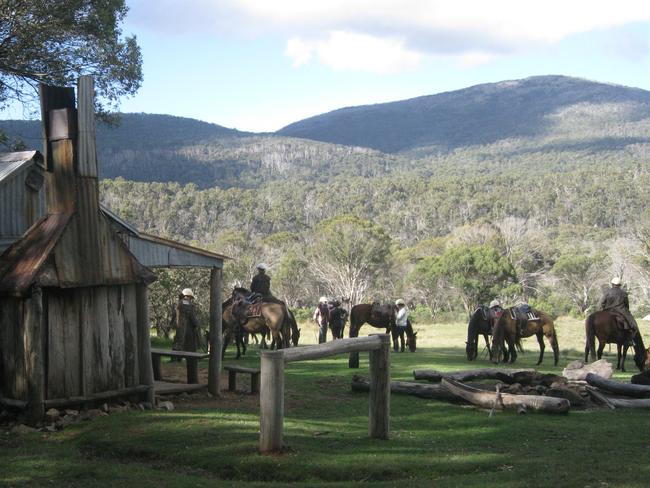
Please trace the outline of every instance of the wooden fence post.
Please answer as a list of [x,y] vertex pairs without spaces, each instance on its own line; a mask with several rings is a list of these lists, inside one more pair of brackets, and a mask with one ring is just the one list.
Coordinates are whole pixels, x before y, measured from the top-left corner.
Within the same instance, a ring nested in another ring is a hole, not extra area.
[[260,453],[279,452],[282,448],[284,409],[284,353],[281,349],[274,351],[261,351],[261,377],[260,400]]
[[210,321],[209,340],[210,350],[208,374],[208,390],[211,395],[216,396],[220,396],[220,375],[222,367],[222,347],[223,342],[222,329],[222,272],[221,268],[212,267],[211,271],[210,284]]
[[370,382],[369,403],[369,434],[371,438],[388,439],[389,435],[390,401],[390,337],[386,334],[379,335],[382,341],[381,348],[369,351]]

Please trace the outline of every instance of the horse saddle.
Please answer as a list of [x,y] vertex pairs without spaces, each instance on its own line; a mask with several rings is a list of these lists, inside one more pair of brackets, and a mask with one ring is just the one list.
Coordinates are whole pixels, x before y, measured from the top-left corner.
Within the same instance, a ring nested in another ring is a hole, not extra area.
[[524,322],[539,320],[539,317],[535,310],[527,304],[523,304],[518,306],[510,308],[510,314],[512,319],[516,321],[526,321]]
[[614,319],[618,328],[624,331],[628,330],[632,328],[627,319],[624,315],[616,310],[612,309],[607,309]]
[[248,299],[243,299],[235,302],[233,307],[233,311],[236,316],[243,322],[247,321],[250,318],[256,318],[261,316],[261,308],[263,304],[261,296],[257,296],[251,301]]

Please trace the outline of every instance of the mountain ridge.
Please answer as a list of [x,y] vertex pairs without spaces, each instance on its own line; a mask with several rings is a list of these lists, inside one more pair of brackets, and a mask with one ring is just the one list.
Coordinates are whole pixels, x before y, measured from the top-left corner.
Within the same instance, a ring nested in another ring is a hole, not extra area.
[[[473,171],[502,172],[517,165],[538,172],[547,170],[544,165],[561,168],[592,164],[596,157],[600,161],[648,161],[650,157],[650,91],[554,75],[478,85],[449,92],[382,104],[344,108],[304,120],[314,122],[300,127],[329,129],[332,124],[331,114],[352,113],[345,121],[334,118],[336,130],[345,135],[347,144],[321,140],[322,133],[305,138],[300,134],[242,132],[194,119],[157,114],[122,114],[121,126],[111,128],[98,123],[97,142],[102,178],[122,177],[136,181],[194,183],[201,187],[258,187],[266,182],[288,178],[324,182],[338,176],[372,177],[414,171],[423,176],[450,171],[461,174]],[[0,121],[0,129],[11,138],[21,138],[32,150],[41,148],[41,130],[39,121]],[[354,130],[360,124],[367,130],[360,133]]]

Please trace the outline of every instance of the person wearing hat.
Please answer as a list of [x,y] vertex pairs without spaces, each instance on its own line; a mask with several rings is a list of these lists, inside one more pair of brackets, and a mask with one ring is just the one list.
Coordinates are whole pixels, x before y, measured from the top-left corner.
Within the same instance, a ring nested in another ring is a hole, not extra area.
[[174,350],[178,350],[196,352],[198,345],[199,326],[198,322],[196,306],[194,302],[195,296],[190,288],[186,288],[182,290],[176,309],[176,334],[172,348]]
[[320,297],[319,302],[314,312],[313,317],[317,324],[319,328],[319,334],[318,338],[319,344],[326,342],[328,326],[329,324],[329,310],[328,301],[327,297],[322,296],[324,297]]
[[618,317],[622,318],[624,329],[629,331],[629,342],[635,335],[638,330],[638,326],[629,309],[629,300],[628,293],[622,287],[622,280],[617,276],[611,279],[611,286],[603,295],[599,304],[599,310],[606,310]]
[[405,329],[408,326],[408,310],[403,299],[399,299],[394,303],[397,309],[396,320],[396,327]]
[[263,299],[271,298],[270,285],[271,278],[266,274],[267,266],[265,263],[259,263],[256,267],[258,272],[252,279],[250,287],[250,290],[252,294],[256,293],[262,296]]
[[498,299],[495,299],[490,302],[489,307],[488,318],[491,324],[495,319],[499,319],[503,312],[502,305]]

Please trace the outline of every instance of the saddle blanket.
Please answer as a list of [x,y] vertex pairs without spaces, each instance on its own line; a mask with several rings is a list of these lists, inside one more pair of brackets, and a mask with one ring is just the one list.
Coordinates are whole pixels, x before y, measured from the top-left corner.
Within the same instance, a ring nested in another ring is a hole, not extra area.
[[538,315],[530,306],[527,305],[523,306],[510,308],[510,313],[512,320],[522,320],[531,321],[540,320]]

